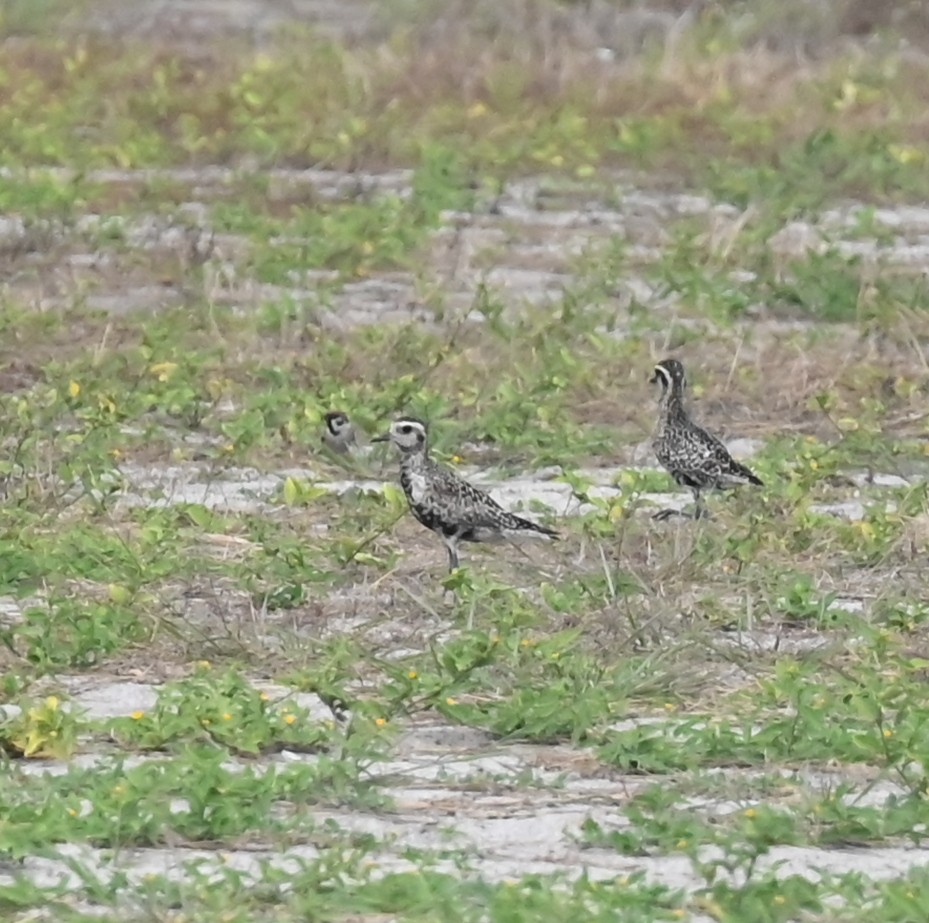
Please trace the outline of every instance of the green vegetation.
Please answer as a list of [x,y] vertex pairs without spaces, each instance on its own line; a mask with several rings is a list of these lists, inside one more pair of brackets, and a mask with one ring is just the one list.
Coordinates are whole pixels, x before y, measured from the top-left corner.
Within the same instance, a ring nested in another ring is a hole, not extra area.
[[[880,21],[866,53],[826,39],[804,63],[769,40],[780,13],[747,3],[710,6],[671,56],[660,42],[612,60],[548,25],[582,14],[579,4],[540,4],[537,29],[516,27],[488,7],[441,16],[397,2],[381,13],[390,39],[349,42],[290,28],[261,45],[234,37],[198,48],[50,29],[53,1],[2,6],[0,250],[6,273],[0,300],[0,777],[0,916],[18,921],[48,912],[61,921],[537,921],[905,922],[924,916],[929,880],[915,862],[926,846],[929,725],[924,561],[929,538],[924,279],[901,248],[920,245],[920,217],[889,223],[879,207],[926,200],[925,60],[900,53]],[[454,466],[488,468],[524,507],[557,521],[564,541],[545,547],[468,548],[465,567],[446,577],[441,546],[409,518],[389,454],[339,461],[320,452],[321,416],[337,406],[370,435],[400,410],[430,419],[435,454]],[[642,463],[654,412],[649,370],[669,350],[686,358],[698,418],[729,438],[743,435],[765,488],[711,498],[712,521],[655,523],[650,517],[672,480]],[[848,847],[902,848],[886,882],[847,860]],[[815,876],[781,866],[786,847],[802,851]]]

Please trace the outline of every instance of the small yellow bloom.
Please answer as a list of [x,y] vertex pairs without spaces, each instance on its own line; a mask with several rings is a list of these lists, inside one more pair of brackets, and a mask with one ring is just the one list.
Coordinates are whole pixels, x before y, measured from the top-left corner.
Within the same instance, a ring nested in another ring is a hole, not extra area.
[[138,721],[144,718],[145,714],[144,710],[136,710],[131,713],[130,717],[134,720]]
[[446,705],[453,706],[458,704],[458,700],[455,698],[450,696],[446,698]]
[[195,664],[198,668],[203,670],[207,670],[211,669],[211,662],[207,660],[200,660]]
[[205,727],[210,725],[211,723],[210,719],[206,718],[202,718],[201,721],[201,725]]
[[408,679],[413,680],[417,679],[418,675],[418,673],[414,670],[410,670],[407,675]]
[[118,460],[123,457],[123,453],[119,448],[115,448],[110,451],[111,456],[114,460]]
[[56,696],[52,695],[47,697],[45,704],[49,710],[54,711],[58,709],[60,704],[60,699]]
[[774,895],[774,903],[780,905],[786,904],[786,898],[782,895]]
[[222,446],[222,451],[227,454],[233,453],[235,449],[234,445],[231,443],[227,443]]
[[470,119],[474,119],[479,118],[487,113],[487,106],[481,102],[476,102],[469,107],[467,111],[467,117]]
[[843,82],[835,100],[832,105],[837,110],[845,110],[855,105],[859,98],[860,85],[855,83],[852,79],[846,78]]
[[81,385],[77,381],[71,380],[68,387],[68,392],[71,398],[76,398],[80,395],[81,391]]
[[384,727],[387,723],[387,719],[381,717],[375,718],[375,725],[379,727]]
[[222,716],[223,720],[226,721],[231,721],[233,717],[231,713],[227,712],[225,712]]
[[917,147],[905,145],[890,144],[887,149],[890,155],[901,164],[920,163],[926,161],[926,154]]
[[455,464],[459,464],[463,461],[462,457],[456,454],[452,456],[451,461],[451,462]]
[[259,53],[252,61],[254,71],[259,73],[269,71],[274,69],[275,59],[270,55],[266,53]]
[[73,808],[69,808],[68,807],[67,812],[70,816],[75,817],[78,815],[78,811]]
[[690,842],[686,839],[681,839],[676,843],[676,848],[681,849],[686,849]]
[[266,692],[262,691],[259,695],[260,700],[263,701],[267,701],[270,699],[270,695]]
[[747,818],[752,819],[757,816],[757,811],[753,808],[747,808],[742,814]]
[[670,702],[666,702],[663,707],[667,711],[673,711],[676,709],[676,705]]
[[126,790],[122,784],[117,784],[112,790],[113,794],[118,796],[124,794]]
[[150,372],[157,377],[160,382],[167,382],[176,370],[178,366],[175,362],[161,362],[150,365]]
[[894,735],[894,731],[892,729],[886,728],[883,731],[883,735],[885,738],[889,738],[893,736]]
[[288,725],[292,725],[296,720],[296,716],[288,713],[289,714],[285,714],[283,720]]

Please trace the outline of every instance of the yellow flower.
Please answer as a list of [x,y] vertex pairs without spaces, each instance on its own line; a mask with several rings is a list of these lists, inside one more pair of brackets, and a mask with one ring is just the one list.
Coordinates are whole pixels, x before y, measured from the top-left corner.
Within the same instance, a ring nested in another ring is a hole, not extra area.
[[689,845],[689,841],[686,839],[681,839],[676,843],[676,848],[680,849],[684,849]]
[[265,72],[274,69],[275,59],[270,55],[266,53],[259,53],[253,60],[253,67],[255,72]]
[[145,712],[142,710],[136,710],[131,713],[130,717],[134,720],[138,721],[145,717]]
[[782,905],[786,902],[786,898],[782,895],[775,895],[773,899],[775,904]]
[[451,462],[454,464],[459,464],[463,461],[462,457],[456,454],[451,457]]
[[71,380],[68,387],[68,392],[71,398],[77,398],[80,394],[81,390],[81,386],[76,380]]
[[78,811],[73,808],[69,808],[68,807],[67,812],[70,816],[75,817],[78,815]]
[[375,718],[375,725],[379,727],[384,727],[387,723],[387,719],[381,717]]
[[207,670],[211,669],[211,662],[207,660],[200,660],[195,664],[198,668],[203,670]]
[[54,711],[58,709],[60,704],[60,700],[57,696],[51,695],[46,698],[45,704],[49,710]]
[[890,144],[887,149],[890,155],[901,164],[920,163],[926,161],[926,154],[917,147],[905,145]]
[[886,728],[883,731],[883,735],[885,738],[889,738],[893,736],[894,735],[894,731],[892,729]]
[[446,698],[446,705],[453,706],[458,704],[458,700],[455,698],[450,696]]
[[487,108],[485,104],[481,102],[476,102],[469,107],[467,111],[467,115],[469,119],[474,119],[479,118],[487,113]]
[[414,670],[410,670],[407,675],[408,679],[413,680],[414,680],[418,677],[418,673]]
[[231,721],[233,717],[231,713],[227,712],[225,712],[222,716],[223,720],[226,721]]
[[270,699],[270,695],[266,692],[262,691],[259,695],[260,700],[263,701],[267,701]]
[[747,808],[743,813],[744,817],[751,819],[757,817],[757,811],[753,808]]
[[157,377],[160,382],[167,382],[177,368],[177,363],[167,361],[154,364],[150,366],[150,372]]
[[285,714],[283,719],[286,724],[291,725],[296,721],[296,716],[288,713],[289,714]]
[[666,711],[673,711],[676,709],[676,705],[674,703],[668,702],[663,706]]

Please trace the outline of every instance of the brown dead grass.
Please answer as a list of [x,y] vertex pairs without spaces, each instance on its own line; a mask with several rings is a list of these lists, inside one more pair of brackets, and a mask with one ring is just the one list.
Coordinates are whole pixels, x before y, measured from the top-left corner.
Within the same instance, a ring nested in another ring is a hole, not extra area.
[[[889,24],[906,29],[911,43],[927,13],[909,4],[878,4],[885,12],[866,15],[863,0],[832,5],[828,53],[809,56],[764,40],[764,29],[713,48],[709,36],[732,29],[748,11],[743,4],[710,4],[691,30],[676,30],[672,13],[649,12],[666,19],[664,40],[606,59],[597,51],[612,33],[597,22],[606,14],[595,5],[565,5],[537,0],[510,0],[504,3],[447,3],[427,21],[400,30],[388,41],[346,48],[306,35],[283,35],[270,53],[235,37],[193,49],[152,38],[75,36],[63,44],[22,38],[4,47],[5,69],[17,77],[0,87],[0,112],[45,111],[51,119],[80,117],[74,128],[78,150],[90,124],[103,140],[111,132],[116,158],[127,121],[169,139],[172,159],[235,162],[248,154],[241,141],[248,108],[240,97],[242,75],[250,74],[268,100],[252,115],[282,128],[277,162],[313,166],[306,152],[314,137],[343,129],[347,112],[367,125],[339,165],[374,168],[411,161],[420,144],[431,139],[476,143],[498,136],[504,148],[537,133],[565,112],[587,121],[583,130],[602,151],[619,121],[648,119],[663,127],[665,139],[641,152],[659,166],[686,168],[692,151],[721,156],[736,150],[748,162],[770,162],[782,147],[829,128],[843,134],[887,128],[894,139],[919,143],[929,136],[929,56],[909,50],[905,62],[891,45],[873,40],[873,31]],[[616,34],[628,33],[637,12],[607,7]],[[865,87],[853,100],[834,106],[846,81]],[[182,125],[194,123],[203,145],[192,151]],[[759,123],[768,126],[761,135],[751,129]]]

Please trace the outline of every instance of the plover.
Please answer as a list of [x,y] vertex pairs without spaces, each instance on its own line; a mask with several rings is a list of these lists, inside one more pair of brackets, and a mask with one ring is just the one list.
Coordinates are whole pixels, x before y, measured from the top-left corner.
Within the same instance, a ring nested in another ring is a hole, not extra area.
[[416,417],[401,417],[391,424],[388,432],[371,440],[375,442],[392,441],[401,451],[400,481],[413,515],[424,526],[440,535],[446,545],[450,572],[459,566],[458,546],[462,542],[491,543],[522,536],[558,537],[558,532],[506,511],[487,493],[464,480],[448,468],[432,460],[429,455],[427,424]]
[[357,444],[357,438],[355,429],[347,414],[342,411],[329,411],[324,416],[324,426],[322,436],[323,443],[332,451],[339,454],[349,453]]
[[[662,384],[658,420],[653,438],[652,445],[658,460],[679,485],[690,488],[695,498],[695,519],[705,515],[701,492],[708,489],[725,489],[747,484],[763,486],[763,482],[745,466],[734,460],[722,442],[692,421],[684,407],[685,373],[682,364],[677,359],[666,359],[656,365],[650,382]],[[665,510],[656,514],[655,518],[666,518],[676,511]]]

